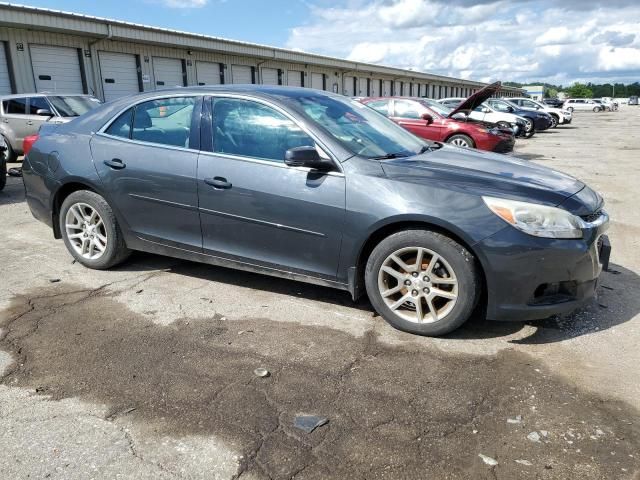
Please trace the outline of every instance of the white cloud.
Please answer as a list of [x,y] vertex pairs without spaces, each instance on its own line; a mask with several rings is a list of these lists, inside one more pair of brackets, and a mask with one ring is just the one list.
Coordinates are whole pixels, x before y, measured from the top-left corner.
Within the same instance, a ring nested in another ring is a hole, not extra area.
[[547,81],[566,84],[576,81],[636,81],[640,74],[640,37],[637,33],[637,20],[640,16],[640,4],[635,0],[611,0],[605,9],[597,0],[565,0],[561,3],[554,0],[337,0],[330,9],[315,5],[310,6],[309,22],[292,29],[287,43],[288,47],[361,61],[479,80]]
[[168,7],[173,8],[179,8],[183,9],[192,8],[200,8],[206,6],[210,0],[160,0],[160,3]]

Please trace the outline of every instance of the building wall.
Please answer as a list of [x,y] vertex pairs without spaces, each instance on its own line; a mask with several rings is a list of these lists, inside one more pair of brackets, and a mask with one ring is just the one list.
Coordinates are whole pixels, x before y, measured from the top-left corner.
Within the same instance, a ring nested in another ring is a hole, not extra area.
[[[153,57],[175,58],[185,62],[186,85],[198,85],[196,66],[198,61],[203,61],[223,64],[224,83],[231,83],[231,65],[245,65],[255,68],[255,83],[261,83],[261,68],[271,68],[281,70],[280,82],[286,86],[289,73],[303,72],[304,87],[310,87],[313,73],[323,74],[325,90],[346,94],[352,91],[357,96],[382,95],[380,81],[384,90],[390,83],[392,91],[387,91],[386,95],[399,94],[437,98],[448,96],[467,96],[481,88],[484,84],[385,67],[305,54],[297,52],[211,38],[120,23],[105,24],[91,18],[45,11],[28,7],[4,6],[0,7],[4,24],[32,23],[32,28],[0,26],[0,41],[6,43],[8,56],[7,60],[14,93],[28,93],[36,90],[30,51],[31,45],[44,45],[70,47],[78,50],[82,70],[84,74],[88,93],[104,100],[103,78],[100,70],[99,51],[135,54],[139,60],[139,79],[143,91],[156,89],[153,67]],[[506,88],[500,94],[507,96],[521,95],[521,90]],[[354,88],[346,88],[345,79],[356,78]]]

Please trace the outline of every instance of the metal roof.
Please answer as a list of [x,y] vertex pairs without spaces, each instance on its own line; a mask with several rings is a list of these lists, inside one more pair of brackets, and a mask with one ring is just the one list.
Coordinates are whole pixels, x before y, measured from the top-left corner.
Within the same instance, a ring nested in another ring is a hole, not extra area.
[[[299,63],[312,64],[329,68],[342,69],[343,73],[356,72],[376,73],[399,77],[409,77],[416,80],[436,81],[481,88],[486,83],[368,63],[350,61],[338,58],[259,44],[152,26],[119,20],[39,7],[0,2],[0,25],[15,28],[28,28],[88,35],[92,37],[163,45],[179,48],[218,52],[230,55],[243,55]],[[516,88],[504,86],[502,90],[522,91]]]

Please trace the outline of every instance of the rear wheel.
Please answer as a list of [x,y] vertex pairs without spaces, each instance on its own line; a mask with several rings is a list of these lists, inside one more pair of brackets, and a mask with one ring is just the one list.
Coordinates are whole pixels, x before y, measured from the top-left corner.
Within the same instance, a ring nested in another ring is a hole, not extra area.
[[474,143],[472,139],[468,136],[464,134],[456,134],[449,138],[446,142],[452,145],[462,148],[474,148]]
[[3,190],[6,184],[7,174],[7,162],[5,156],[6,152],[2,154],[0,154],[0,191]]
[[447,236],[424,229],[410,229],[393,234],[378,244],[371,254],[366,265],[365,278],[367,293],[376,311],[393,326],[401,330],[422,335],[437,336],[453,331],[468,319],[477,303],[481,289],[481,282],[474,258],[468,250]]
[[84,190],[71,193],[64,201],[59,214],[60,228],[65,244],[68,250],[77,261],[90,268],[97,269],[107,269],[120,263],[126,259],[130,253],[125,244],[124,238],[111,208],[104,198],[95,192]]
[[593,110],[593,112],[599,112],[601,110],[600,107],[594,107]]
[[6,150],[4,154],[5,163],[12,163],[16,161],[17,160],[17,156],[12,148],[10,143],[9,142],[5,137]]

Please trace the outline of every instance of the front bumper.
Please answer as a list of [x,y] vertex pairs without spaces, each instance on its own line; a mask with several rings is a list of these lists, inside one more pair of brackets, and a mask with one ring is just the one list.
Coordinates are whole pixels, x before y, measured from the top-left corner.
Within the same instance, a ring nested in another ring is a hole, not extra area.
[[509,137],[502,137],[495,145],[492,150],[493,152],[498,153],[507,153],[512,152],[515,144],[515,137],[511,136]]
[[553,315],[568,313],[589,302],[595,295],[595,291],[600,273],[607,268],[610,250],[608,239],[604,233],[607,227],[605,223],[595,228],[584,230],[584,238],[572,240],[562,239],[549,239],[530,236],[510,226],[477,244],[487,278],[487,318],[492,320],[523,321],[546,318]]

